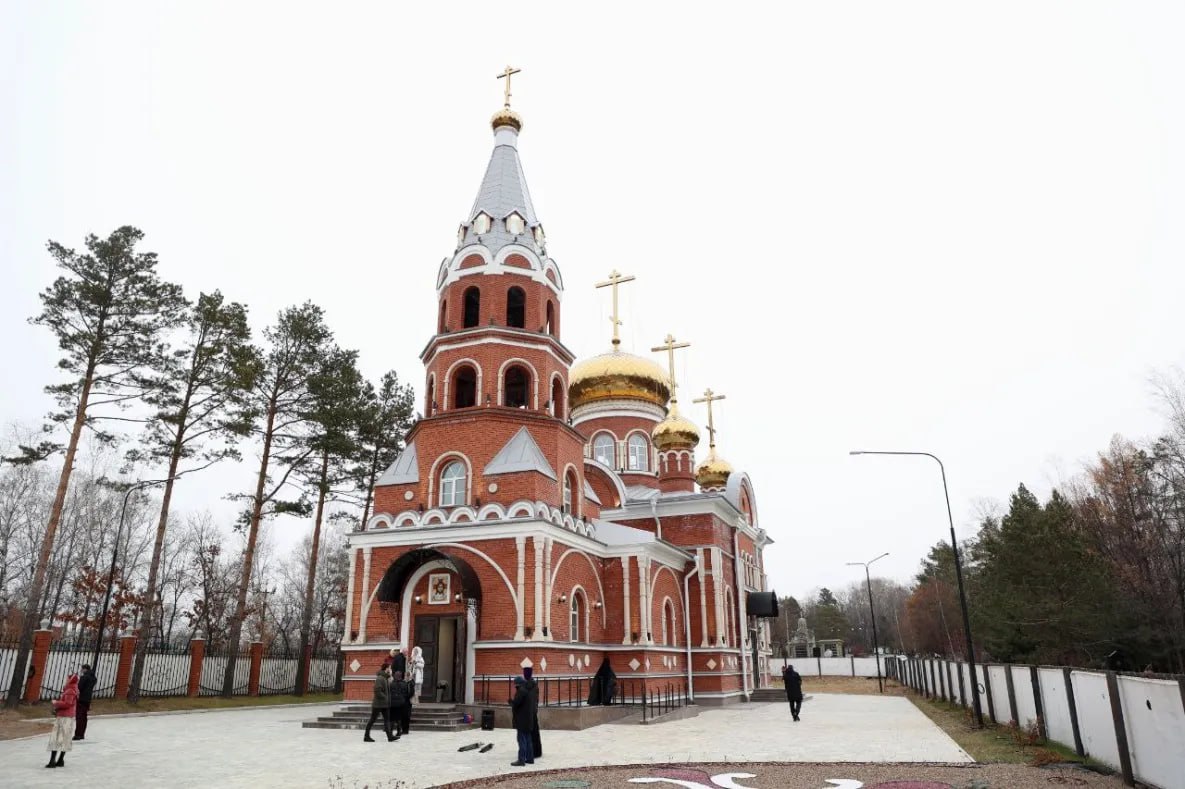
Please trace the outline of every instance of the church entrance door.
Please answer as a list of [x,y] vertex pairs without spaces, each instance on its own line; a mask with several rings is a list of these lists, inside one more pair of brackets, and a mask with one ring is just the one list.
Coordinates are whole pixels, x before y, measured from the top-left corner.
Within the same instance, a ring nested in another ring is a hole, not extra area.
[[420,701],[436,702],[438,686],[442,683],[446,684],[440,698],[441,702],[456,702],[464,700],[466,636],[464,616],[417,615],[415,619],[415,645],[421,648],[425,663]]

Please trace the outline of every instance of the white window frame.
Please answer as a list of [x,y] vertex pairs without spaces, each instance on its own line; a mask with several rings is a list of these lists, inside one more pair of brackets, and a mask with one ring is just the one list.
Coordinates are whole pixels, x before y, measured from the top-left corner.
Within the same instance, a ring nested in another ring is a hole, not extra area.
[[627,459],[626,469],[631,472],[646,473],[650,471],[649,455],[650,451],[649,443],[641,434],[635,433],[629,436],[627,440]]
[[581,624],[580,620],[583,606],[581,604],[582,597],[579,592],[573,592],[570,601],[570,614],[569,619],[570,629],[569,638],[570,642],[575,643],[580,641],[580,636]]
[[[465,465],[462,461],[456,460],[448,463],[441,473],[440,482],[439,505],[443,507],[460,506],[466,504],[467,470]],[[450,471],[457,467],[461,471],[459,476],[450,476]]]
[[[616,441],[612,435],[602,432],[593,437],[593,458],[612,469],[616,469]],[[607,459],[604,459],[598,455],[598,446],[603,449],[606,448],[607,443]]]

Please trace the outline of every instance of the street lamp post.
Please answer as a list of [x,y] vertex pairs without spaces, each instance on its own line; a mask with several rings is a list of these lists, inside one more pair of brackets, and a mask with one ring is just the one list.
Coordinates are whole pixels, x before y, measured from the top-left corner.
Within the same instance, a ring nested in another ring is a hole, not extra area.
[[[98,630],[92,666],[92,670],[98,671],[103,637],[111,599],[118,554],[118,550],[130,495],[134,491],[158,484],[162,484],[181,475],[170,478],[155,480],[143,480],[130,485],[124,495],[112,552],[112,557],[107,578],[106,592],[98,624]],[[149,604],[151,604],[151,590],[149,590]]]
[[900,451],[850,451],[849,455],[888,455],[929,457],[939,464],[941,473],[948,517],[957,582],[965,634],[972,693],[973,710],[978,728],[983,728],[983,715],[979,694],[975,658],[969,613],[957,540],[950,503],[944,465],[936,455],[926,452]]
[[889,555],[888,551],[873,559],[866,562],[848,562],[847,565],[852,566],[863,566],[866,571],[866,579],[872,625],[873,642],[877,671],[877,675],[879,692],[883,694],[883,682],[879,652],[878,638],[872,594],[869,568],[872,563]]

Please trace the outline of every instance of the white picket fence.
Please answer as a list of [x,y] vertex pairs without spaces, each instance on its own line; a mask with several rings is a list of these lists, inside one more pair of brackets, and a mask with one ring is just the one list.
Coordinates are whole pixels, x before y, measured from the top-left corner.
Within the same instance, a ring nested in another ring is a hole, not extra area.
[[970,708],[977,689],[984,716],[998,723],[1014,722],[1023,729],[1035,725],[1048,739],[1119,770],[1129,784],[1133,780],[1163,789],[1185,789],[1185,676],[1153,677],[1059,667],[991,664],[977,667],[977,682],[973,683],[966,663],[941,659],[890,658],[889,674],[922,693]]

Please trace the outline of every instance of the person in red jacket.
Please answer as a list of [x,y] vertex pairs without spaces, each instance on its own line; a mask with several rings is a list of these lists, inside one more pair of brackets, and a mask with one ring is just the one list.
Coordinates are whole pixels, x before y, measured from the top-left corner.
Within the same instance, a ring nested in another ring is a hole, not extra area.
[[47,768],[64,767],[64,753],[72,749],[72,740],[75,729],[76,708],[79,695],[79,676],[73,672],[67,679],[60,699],[52,702],[55,718],[54,726],[51,732],[47,749],[52,753]]

